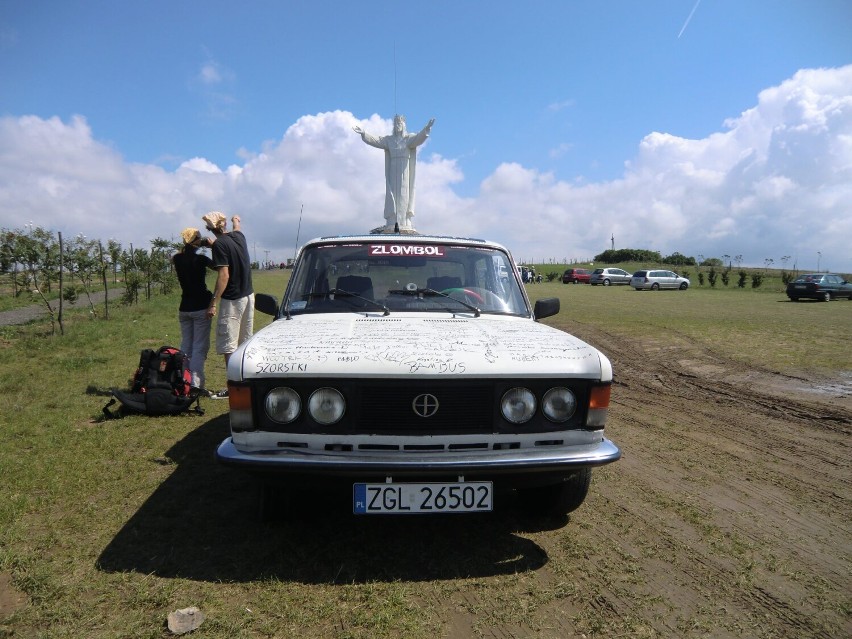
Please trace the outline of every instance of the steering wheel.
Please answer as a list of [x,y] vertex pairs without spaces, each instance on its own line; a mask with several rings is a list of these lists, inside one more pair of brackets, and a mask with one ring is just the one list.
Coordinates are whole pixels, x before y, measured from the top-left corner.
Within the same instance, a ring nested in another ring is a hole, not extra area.
[[440,292],[447,295],[461,293],[467,298],[468,297],[480,303],[480,304],[484,304],[485,302],[484,298],[478,292],[474,291],[469,288],[449,288]]

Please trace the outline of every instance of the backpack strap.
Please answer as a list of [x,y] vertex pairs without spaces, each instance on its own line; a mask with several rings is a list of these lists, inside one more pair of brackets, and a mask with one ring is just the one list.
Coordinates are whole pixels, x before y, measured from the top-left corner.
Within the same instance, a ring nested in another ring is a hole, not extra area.
[[119,419],[120,415],[118,410],[114,412],[109,410],[112,405],[116,403],[117,399],[113,396],[106,405],[102,409],[105,419],[109,420],[112,419]]

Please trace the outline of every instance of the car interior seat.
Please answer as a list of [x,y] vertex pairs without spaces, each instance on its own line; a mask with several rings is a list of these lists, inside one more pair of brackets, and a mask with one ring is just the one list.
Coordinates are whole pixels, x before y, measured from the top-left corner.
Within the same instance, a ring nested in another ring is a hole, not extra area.
[[461,288],[462,286],[461,278],[453,276],[437,276],[428,278],[427,281],[426,288],[438,291],[455,288]]
[[374,299],[373,284],[371,278],[366,276],[346,275],[338,278],[336,284],[336,290],[343,291],[372,300]]

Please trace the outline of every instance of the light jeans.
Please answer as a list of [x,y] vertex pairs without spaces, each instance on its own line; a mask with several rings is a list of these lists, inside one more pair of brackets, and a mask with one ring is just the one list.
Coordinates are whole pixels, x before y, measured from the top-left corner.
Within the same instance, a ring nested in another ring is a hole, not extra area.
[[244,342],[253,335],[254,301],[254,293],[235,300],[221,299],[217,322],[216,347],[216,352],[220,354],[231,354]]
[[182,339],[180,348],[189,357],[189,365],[192,375],[192,387],[204,388],[205,375],[204,368],[210,345],[210,335],[211,319],[207,317],[207,308],[197,311],[187,312],[179,311],[179,317]]

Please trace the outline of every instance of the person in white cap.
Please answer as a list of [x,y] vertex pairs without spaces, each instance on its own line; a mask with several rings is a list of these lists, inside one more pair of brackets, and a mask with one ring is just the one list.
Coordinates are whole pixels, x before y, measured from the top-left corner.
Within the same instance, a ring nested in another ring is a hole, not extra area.
[[[224,356],[226,369],[231,355],[239,345],[253,335],[254,301],[250,258],[246,239],[241,230],[240,217],[235,215],[231,218],[232,231],[227,233],[227,218],[222,212],[212,211],[202,217],[208,228],[216,237],[213,247],[213,267],[218,273],[213,296],[206,313],[209,318],[217,317],[216,330],[216,351]],[[228,389],[210,395],[215,399],[223,399],[228,397]],[[219,306],[217,313],[217,301]]]

